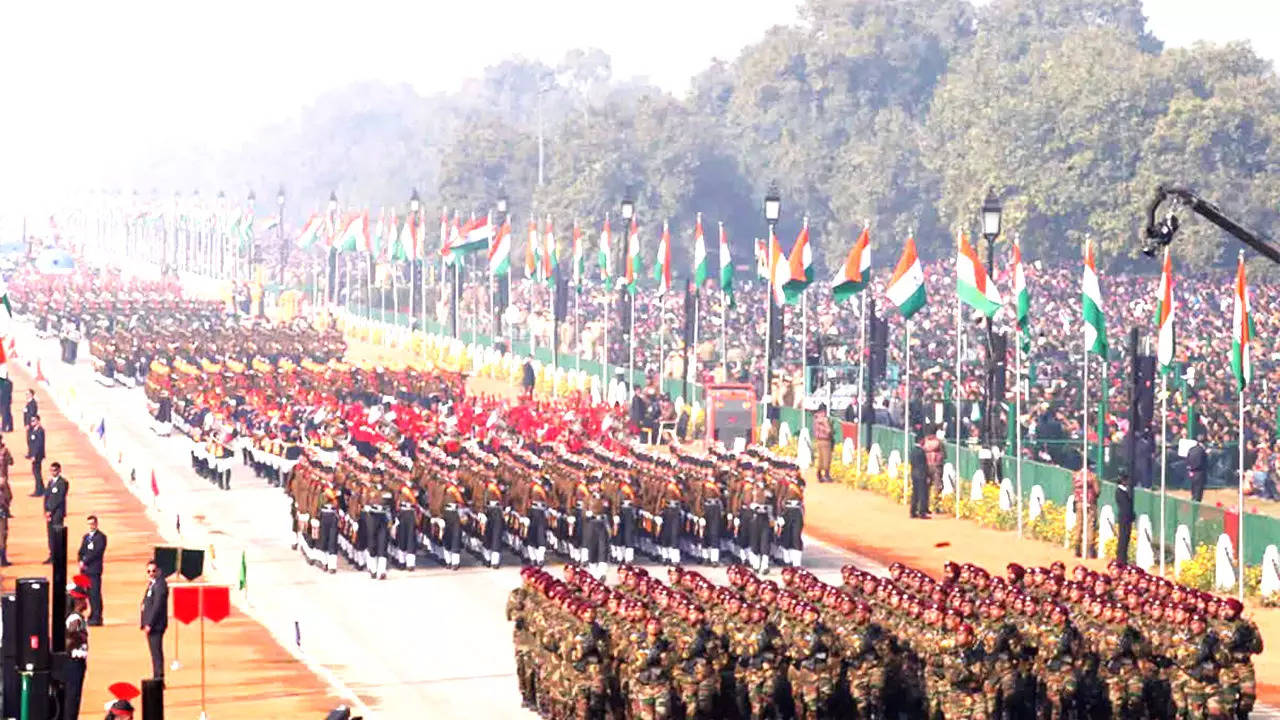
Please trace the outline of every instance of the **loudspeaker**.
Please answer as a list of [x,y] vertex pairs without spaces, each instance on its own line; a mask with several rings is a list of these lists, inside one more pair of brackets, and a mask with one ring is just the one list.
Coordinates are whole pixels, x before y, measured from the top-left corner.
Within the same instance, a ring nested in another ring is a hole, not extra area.
[[164,681],[160,679],[143,679],[141,683],[141,720],[164,720]]
[[16,616],[16,594],[6,594],[0,597],[0,658],[6,665],[12,663],[16,658],[17,653]]
[[1138,411],[1138,426],[1141,430],[1151,426],[1154,416],[1154,402],[1157,362],[1154,356],[1144,355],[1137,358],[1136,398]]
[[569,283],[567,275],[560,273],[557,267],[554,277],[554,295],[553,302],[554,318],[559,321],[563,322],[568,316]]
[[773,361],[781,364],[781,360],[785,346],[784,331],[785,333],[784,306],[777,305],[771,295],[770,301],[772,326],[770,337],[770,354]]
[[16,589],[17,639],[17,660],[19,669],[27,671],[47,671],[50,665],[49,632],[50,582],[43,578],[23,578],[18,580]]
[[179,551],[177,547],[158,546],[155,547],[153,559],[162,575],[167,578],[177,572],[178,568],[178,555]]
[[870,341],[869,366],[868,371],[872,388],[885,377],[887,369],[888,325],[886,321],[872,315],[870,319],[869,329]]
[[193,581],[203,575],[204,556],[205,554],[203,550],[195,549],[184,549],[179,550],[179,574],[188,581]]
[[17,647],[17,619],[16,597],[13,593],[0,596],[0,670],[0,713],[5,718],[15,718],[20,716],[20,680],[16,665]]

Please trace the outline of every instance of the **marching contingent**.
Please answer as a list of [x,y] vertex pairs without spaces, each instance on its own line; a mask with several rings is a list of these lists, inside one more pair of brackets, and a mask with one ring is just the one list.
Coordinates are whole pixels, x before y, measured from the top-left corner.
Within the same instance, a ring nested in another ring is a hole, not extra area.
[[804,568],[784,568],[781,586],[740,565],[728,568],[728,586],[717,586],[695,570],[670,567],[666,582],[635,566],[623,565],[612,588],[577,565],[565,566],[562,581],[540,567],[523,568],[521,585],[510,592],[505,615],[513,624],[517,678],[524,705],[549,719],[622,718],[869,718],[987,719],[1026,718],[1246,718],[1257,695],[1252,658],[1264,648],[1257,626],[1241,616],[1241,602],[1190,589],[1113,561],[1102,574],[1077,565],[1068,577],[1062,562],[1047,568],[1009,564],[1003,576],[969,564],[945,563],[939,580],[895,562],[886,579],[845,565],[840,586],[825,584]]
[[[1106,572],[1009,566],[1003,577],[971,565],[946,564],[938,578],[895,563],[886,579],[846,565],[841,586],[826,584],[802,567],[805,482],[797,463],[754,446],[733,454],[715,445],[702,453],[637,443],[623,407],[593,402],[584,396],[500,398],[469,392],[465,375],[441,360],[424,370],[348,364],[342,334],[298,320],[286,325],[229,315],[215,304],[186,301],[172,285],[126,283],[108,274],[71,283],[70,299],[55,303],[51,288],[21,276],[9,286],[16,309],[53,326],[71,324],[86,335],[102,383],[144,384],[157,431],[189,437],[194,470],[227,491],[236,458],[289,495],[292,544],[310,563],[331,574],[345,563],[382,580],[392,567],[415,571],[424,556],[456,571],[466,551],[490,568],[512,555],[525,567],[508,601],[520,693],[526,707],[552,720],[610,718],[1101,718],[1245,718],[1257,695],[1251,656],[1263,651],[1261,636],[1236,599],[1219,598],[1113,562]],[[719,565],[729,561],[728,586],[717,586],[687,564]],[[635,564],[638,554],[668,566],[666,583]],[[546,569],[549,550],[567,562],[560,580]],[[783,566],[780,584],[766,578],[775,562]],[[617,565],[617,585],[605,584],[609,565]]]

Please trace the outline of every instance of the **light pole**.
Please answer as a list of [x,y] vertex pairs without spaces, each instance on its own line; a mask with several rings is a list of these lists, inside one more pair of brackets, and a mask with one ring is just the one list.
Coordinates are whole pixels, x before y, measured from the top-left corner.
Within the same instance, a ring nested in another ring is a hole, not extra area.
[[[987,316],[986,322],[987,372],[984,415],[984,433],[983,443],[991,454],[991,472],[986,473],[991,479],[995,479],[994,470],[996,465],[994,448],[997,441],[996,404],[998,400],[995,396],[996,387],[996,373],[1004,358],[995,357],[996,346],[991,317]],[[982,232],[987,244],[987,273],[989,279],[994,278],[994,240],[1001,232],[1002,205],[993,188],[989,188],[981,209]]]
[[[409,324],[411,329],[417,314],[415,299],[422,305],[423,330],[425,331],[426,310],[425,284],[421,282],[418,272],[419,255],[419,247],[410,248],[411,254],[409,266],[410,271],[409,276],[410,293],[409,298]],[[414,236],[418,244],[425,244],[425,229],[420,221],[419,215],[421,206],[419,195],[414,187],[409,201],[411,229],[417,228]],[[421,288],[421,297],[416,293]]]
[[283,213],[285,201],[285,194],[283,185],[280,185],[276,198],[278,211],[277,218],[277,234],[281,250],[280,265],[278,276],[279,292],[284,293],[285,273],[285,268],[288,262],[289,249],[289,245],[285,240],[283,232]]
[[250,188],[247,199],[250,228],[247,246],[247,282],[253,282],[254,278],[254,268],[255,240],[251,227],[252,220],[255,213],[254,209],[256,201],[256,196],[254,191]]
[[[768,419],[772,372],[772,349],[777,310],[772,287],[772,274],[774,269],[770,266],[770,276],[766,281],[767,311],[767,322],[764,371],[764,383],[762,397],[764,419]],[[770,185],[763,201],[763,210],[768,229],[766,252],[771,266],[776,224],[780,218],[781,204],[780,193],[775,182]]]
[[[509,302],[510,269],[496,282],[496,287],[493,291],[497,296],[492,304],[493,310],[492,327],[495,338],[500,334],[504,335],[501,318]],[[500,184],[496,203],[498,234],[508,221],[509,204],[504,184]]]
[[[634,221],[635,213],[635,204],[631,194],[632,189],[628,188],[621,203],[621,216],[623,220],[623,228],[624,238],[621,249],[622,255],[622,263],[618,265],[621,274],[625,279],[627,270],[626,265],[629,261],[631,227]],[[629,394],[634,392],[634,295],[629,287],[624,294],[628,318],[628,368],[627,385]],[[606,366],[608,349],[606,347]]]
[[336,191],[332,191],[328,203],[328,223],[329,237],[326,267],[327,299],[330,305],[336,304],[337,295],[336,278],[336,263],[337,251],[335,241],[338,230],[337,226],[338,200],[336,196]]
[[[226,197],[223,191],[219,190],[216,201],[215,211],[217,215],[217,234],[216,238],[211,239],[209,264],[211,276],[222,279],[224,274],[225,266],[224,258],[226,235],[225,221],[226,217]],[[214,253],[218,253],[215,273]]]

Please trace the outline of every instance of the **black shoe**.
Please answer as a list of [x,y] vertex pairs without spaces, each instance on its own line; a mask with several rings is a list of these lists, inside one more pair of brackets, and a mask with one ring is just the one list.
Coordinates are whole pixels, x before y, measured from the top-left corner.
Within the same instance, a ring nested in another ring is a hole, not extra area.
[[42,564],[52,564],[52,558],[50,557],[42,561]]
[[12,563],[6,559],[0,559],[0,567],[7,567],[12,565]]
[[90,626],[103,626],[103,620],[90,620],[87,624]]
[[44,492],[34,492],[29,496],[32,497],[42,497],[44,494]]

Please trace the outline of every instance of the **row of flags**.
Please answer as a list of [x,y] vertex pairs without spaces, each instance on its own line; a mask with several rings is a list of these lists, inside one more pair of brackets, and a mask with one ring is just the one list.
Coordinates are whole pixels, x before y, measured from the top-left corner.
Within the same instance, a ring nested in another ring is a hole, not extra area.
[[[304,226],[297,242],[304,249],[323,243],[342,252],[364,252],[384,261],[402,261],[426,255],[419,220],[413,214],[400,219],[392,211],[382,212],[371,230],[368,212],[349,214],[337,227],[326,214],[314,213]],[[490,273],[501,277],[510,271],[514,237],[508,217],[496,229],[488,216],[464,221],[441,212],[439,257],[449,265],[464,256],[485,250]],[[768,281],[774,303],[795,304],[815,278],[807,217],[790,251],[784,253],[776,234],[756,243],[757,274]],[[957,232],[956,281],[960,301],[991,318],[1004,304],[1004,299],[966,235]],[[1106,358],[1109,353],[1103,298],[1096,268],[1094,243],[1085,244],[1081,291],[1083,335],[1087,352]],[[903,317],[908,319],[927,304],[924,276],[913,239],[909,236],[884,292]],[[1243,254],[1237,268],[1231,365],[1241,390],[1252,378],[1250,342],[1256,337],[1249,311]],[[832,280],[831,290],[836,302],[849,301],[868,286],[871,279],[871,245],[869,228],[864,227]],[[1175,352],[1172,260],[1167,248],[1156,298],[1155,325],[1158,363],[1162,373],[1171,372]],[[531,218],[523,265],[527,276],[551,283],[558,273],[559,255],[552,218],[548,215],[542,228]],[[1018,240],[1012,242],[1012,284],[1015,327],[1025,344],[1030,335],[1030,298]],[[671,291],[673,250],[669,223],[664,221],[651,273],[660,295]],[[643,269],[637,221],[631,219],[626,231],[626,258],[620,284],[634,294]],[[723,222],[718,224],[720,270],[717,283],[730,308],[734,306],[734,267]],[[702,216],[699,212],[694,227],[693,276],[699,288],[710,278]],[[613,280],[613,234],[607,214],[598,237],[598,268],[607,285]],[[583,230],[576,221],[572,227],[571,257],[573,284],[581,286],[587,272]],[[228,227],[237,232],[252,232],[253,218],[232,219]]]

